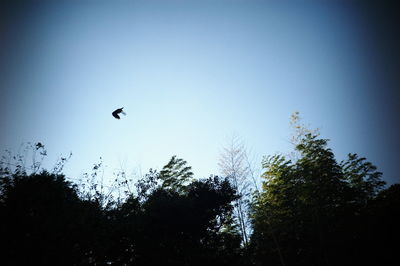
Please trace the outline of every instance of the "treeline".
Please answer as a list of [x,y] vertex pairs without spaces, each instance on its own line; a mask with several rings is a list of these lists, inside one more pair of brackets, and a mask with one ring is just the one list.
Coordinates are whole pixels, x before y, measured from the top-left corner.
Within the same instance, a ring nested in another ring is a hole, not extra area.
[[[28,170],[20,165],[2,162],[0,169],[0,213],[1,265],[278,265],[395,265],[397,258],[397,243],[399,235],[400,185],[396,184],[386,188],[376,167],[365,159],[353,154],[341,162],[337,162],[327,140],[320,138],[316,132],[303,132],[295,142],[295,152],[290,156],[277,155],[266,157],[263,161],[262,187],[253,189],[251,193],[245,194],[239,191],[238,176],[214,177],[195,179],[187,162],[174,156],[160,171],[152,170],[127,190],[123,197],[116,194],[102,192],[101,185],[92,182],[89,188],[69,182],[61,172],[62,167],[58,166],[51,172],[40,169],[36,163]],[[43,155],[44,147],[40,142],[32,147]],[[118,184],[126,188],[130,183],[126,180]]]

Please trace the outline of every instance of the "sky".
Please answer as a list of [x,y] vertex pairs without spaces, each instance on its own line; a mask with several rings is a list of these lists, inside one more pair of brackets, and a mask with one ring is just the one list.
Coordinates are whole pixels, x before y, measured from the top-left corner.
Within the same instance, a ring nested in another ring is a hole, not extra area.
[[[299,111],[305,124],[320,129],[321,137],[331,139],[329,145],[341,161],[349,153],[357,153],[375,164],[389,184],[400,182],[398,173],[400,140],[399,105],[400,99],[398,10],[390,2],[350,1],[258,1],[254,0],[174,1],[91,1],[1,1],[0,10],[0,148],[17,152],[23,142],[42,142],[48,153],[44,166],[51,167],[59,157],[73,154],[63,171],[68,177],[77,177],[90,170],[101,156],[109,175],[118,169],[144,174],[151,168],[160,169],[174,155],[184,159],[192,166],[195,177],[207,177],[212,174],[219,174],[218,164],[219,153],[233,135],[239,136],[251,150],[258,167],[263,156],[291,151],[289,117],[295,111]],[[127,114],[118,121],[111,116],[111,111],[123,107]]]

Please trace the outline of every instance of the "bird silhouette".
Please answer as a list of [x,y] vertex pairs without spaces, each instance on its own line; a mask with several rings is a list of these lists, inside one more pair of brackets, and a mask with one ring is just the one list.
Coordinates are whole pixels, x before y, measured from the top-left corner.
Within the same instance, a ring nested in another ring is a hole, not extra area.
[[113,117],[117,119],[120,119],[119,113],[120,115],[121,113],[125,115],[125,111],[124,113],[123,108],[124,107],[117,109],[116,110],[112,112]]

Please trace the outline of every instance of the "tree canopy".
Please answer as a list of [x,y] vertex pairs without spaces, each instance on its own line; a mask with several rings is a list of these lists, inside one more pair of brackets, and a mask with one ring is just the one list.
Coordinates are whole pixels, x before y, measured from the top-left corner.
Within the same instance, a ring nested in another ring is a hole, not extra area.
[[[103,163],[94,164],[92,175],[83,175],[91,182],[71,182],[61,173],[67,158],[62,158],[51,171],[41,169],[40,163],[46,154],[43,143],[29,145],[40,158],[29,167],[23,166],[24,158],[17,156],[12,160],[0,163],[0,229],[3,265],[219,265],[390,265],[396,258],[396,246],[392,244],[400,236],[398,211],[400,206],[400,184],[385,187],[381,174],[373,164],[363,157],[350,153],[345,160],[338,162],[333,152],[329,147],[329,140],[321,138],[318,131],[302,128],[296,115],[292,119],[296,134],[293,138],[294,151],[288,155],[277,154],[263,157],[262,189],[246,190],[237,181],[249,182],[241,169],[248,169],[249,165],[242,164],[243,150],[232,149],[225,153],[223,168],[228,174],[222,177],[214,176],[201,179],[195,178],[191,168],[185,160],[173,156],[160,171],[152,169],[132,185],[123,171],[112,188],[122,188],[123,193],[105,192],[98,175]],[[249,217],[251,222],[248,226],[242,217]],[[230,161],[242,163],[231,166]]]
[[385,183],[381,180],[381,174],[374,165],[355,154],[349,154],[348,159],[338,164],[332,151],[328,146],[328,140],[319,138],[318,133],[305,133],[299,140],[295,147],[296,151],[299,155],[297,159],[291,160],[281,155],[275,155],[264,158],[263,162],[264,172],[261,177],[264,179],[262,192],[255,197],[252,210],[253,226],[254,230],[252,242],[256,259],[260,265],[266,264],[287,265],[339,265],[345,261],[352,260],[357,265],[363,257],[356,254],[364,252],[357,246],[357,229],[364,221],[359,224],[354,224],[360,213],[370,207],[371,203],[382,190]]

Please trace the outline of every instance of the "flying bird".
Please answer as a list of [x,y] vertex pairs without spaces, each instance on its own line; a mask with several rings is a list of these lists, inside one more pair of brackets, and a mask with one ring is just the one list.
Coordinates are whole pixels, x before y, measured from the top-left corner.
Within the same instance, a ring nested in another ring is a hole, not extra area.
[[122,108],[116,109],[116,110],[112,112],[113,117],[117,119],[121,119],[120,118],[119,114],[123,113],[121,114],[126,115],[126,114],[123,110],[123,106]]

